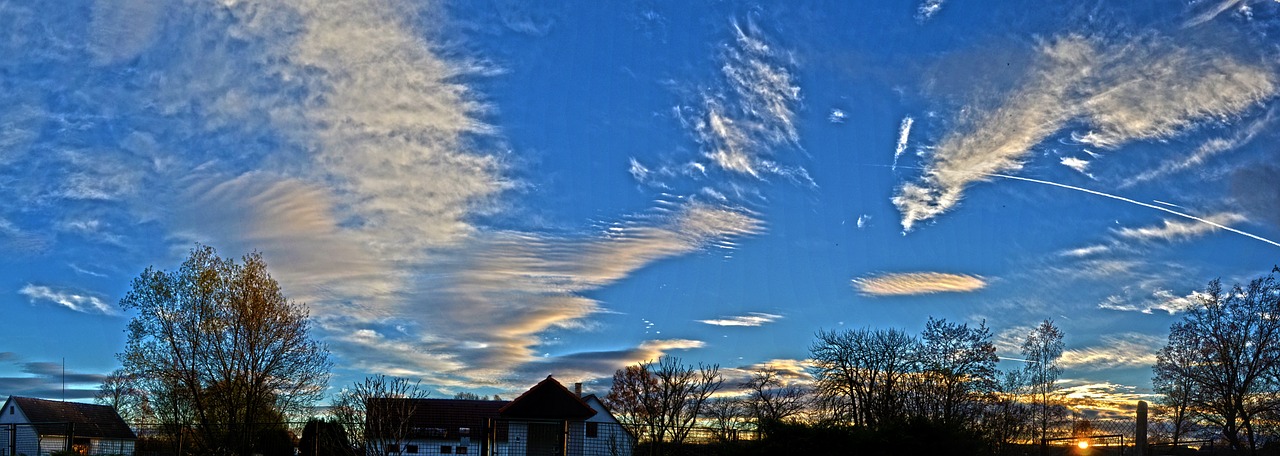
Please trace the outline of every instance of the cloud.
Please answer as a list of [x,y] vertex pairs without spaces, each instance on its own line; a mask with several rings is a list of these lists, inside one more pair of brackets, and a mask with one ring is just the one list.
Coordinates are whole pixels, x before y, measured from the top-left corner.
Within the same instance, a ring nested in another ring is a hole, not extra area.
[[917,273],[900,273],[866,277],[852,280],[853,286],[865,295],[874,296],[888,296],[929,294],[943,292],[971,292],[984,288],[986,283],[981,276],[932,272],[919,272]]
[[832,108],[828,116],[828,122],[835,124],[844,123],[847,118],[847,114],[842,110]]
[[1084,418],[1094,420],[1112,420],[1132,423],[1132,419],[1136,412],[1137,401],[1153,402],[1157,399],[1155,393],[1138,393],[1139,387],[1111,382],[1082,379],[1062,379],[1060,391],[1066,404],[1074,410],[1081,412]]
[[585,317],[606,311],[602,303],[581,294],[615,282],[656,261],[709,248],[733,248],[732,239],[761,232],[761,222],[743,211],[699,203],[689,203],[669,209],[662,209],[611,225],[597,236],[561,237],[510,231],[480,235],[457,251],[440,253],[447,258],[423,267],[419,274],[429,278],[418,293],[432,298],[419,302],[407,302],[398,308],[396,319],[414,324],[414,334],[430,334],[430,338],[411,336],[386,337],[410,345],[393,356],[380,348],[389,342],[381,339],[349,340],[347,351],[372,353],[370,358],[358,358],[362,368],[375,371],[390,366],[409,367],[425,375],[437,377],[457,376],[474,379],[504,379],[527,363],[541,363],[542,333],[558,329],[589,329]]
[[158,31],[162,25],[161,21],[166,3],[158,0],[95,0],[92,6],[92,20],[90,24],[90,47],[100,64],[116,63],[135,57],[152,44]]
[[1193,27],[1209,21],[1228,10],[1239,5],[1245,7],[1248,5],[1242,5],[1243,0],[1220,0],[1216,2],[1205,2],[1194,6],[1206,5],[1197,12],[1193,12],[1193,16],[1184,22],[1183,27]]
[[1088,257],[1103,254],[1111,251],[1112,247],[1108,245],[1100,244],[1098,245],[1093,245],[1069,250],[1061,252],[1061,255],[1071,257]]
[[872,217],[868,214],[863,214],[858,217],[856,221],[856,227],[859,229],[863,229],[870,221]]
[[26,285],[18,291],[32,301],[49,301],[77,312],[95,314],[109,315],[113,316],[119,314],[117,310],[97,296],[63,290],[55,290],[49,287],[30,284]]
[[1087,171],[1090,161],[1081,159],[1074,157],[1063,157],[1060,162],[1062,165],[1072,169],[1084,175],[1089,176]]
[[[7,395],[53,399],[82,400],[93,398],[98,391],[98,387],[106,377],[105,375],[79,372],[75,370],[64,370],[63,364],[52,362],[19,362],[19,356],[10,352],[0,352],[0,362],[12,362],[18,365],[19,371],[26,375],[19,377],[0,377],[0,391],[5,391]],[[64,382],[68,387],[64,388]]]
[[1111,295],[1098,304],[1098,308],[1109,310],[1140,312],[1144,314],[1152,314],[1156,311],[1162,311],[1170,315],[1185,311],[1197,305],[1203,297],[1202,292],[1194,291],[1185,296],[1176,296],[1169,289],[1157,288],[1152,292],[1150,297],[1135,300],[1123,295]]
[[706,158],[719,167],[729,172],[759,179],[768,174],[780,175],[809,181],[803,169],[786,167],[770,159],[773,148],[796,144],[800,138],[796,129],[796,106],[800,101],[800,90],[781,55],[762,38],[759,31],[750,26],[744,27],[734,24],[735,42],[725,48],[724,64],[721,69],[727,85],[727,93],[704,96],[705,112],[694,124]]
[[746,315],[727,317],[722,317],[718,319],[698,320],[698,322],[715,326],[727,326],[756,327],[782,319],[781,315],[757,312],[750,312]]
[[1211,138],[1200,145],[1189,156],[1163,162],[1157,167],[1139,174],[1121,183],[1120,187],[1124,188],[1186,170],[1201,167],[1211,158],[1224,152],[1233,150],[1252,141],[1258,134],[1266,130],[1266,126],[1270,124],[1276,112],[1273,108],[1263,117],[1253,121],[1230,137],[1222,138]]
[[[1142,241],[1162,240],[1168,242],[1179,241],[1201,236],[1218,230],[1217,226],[1199,222],[1186,222],[1175,220],[1167,219],[1159,226],[1136,228],[1122,228],[1115,231],[1119,237]],[[1236,213],[1225,212],[1205,216],[1201,218],[1223,226],[1248,220],[1244,216]]]
[[924,0],[917,9],[916,19],[920,21],[925,21],[931,18],[939,12],[944,4],[944,0]]
[[1088,371],[1119,368],[1149,367],[1155,364],[1157,351],[1166,342],[1161,337],[1129,332],[1117,335],[1102,336],[1097,346],[1064,350],[1059,362],[1064,369],[1081,370]]
[[916,223],[932,219],[959,204],[965,187],[999,173],[1018,172],[1033,146],[1070,125],[1084,124],[1090,131],[1073,135],[1078,141],[1098,147],[1113,148],[1132,141],[1169,138],[1202,121],[1230,118],[1276,93],[1276,78],[1269,68],[1249,64],[1217,49],[1180,47],[1161,37],[1146,37],[1121,45],[1111,45],[1076,35],[1067,35],[1040,44],[1038,58],[1023,82],[993,109],[978,109],[960,120],[958,127],[942,138],[926,165],[920,180],[903,185],[892,199],[902,215],[902,226],[909,231]]
[[907,116],[902,119],[900,126],[898,138],[893,159],[893,168],[895,168],[900,157],[905,151],[907,147],[910,133],[914,120],[911,116]]

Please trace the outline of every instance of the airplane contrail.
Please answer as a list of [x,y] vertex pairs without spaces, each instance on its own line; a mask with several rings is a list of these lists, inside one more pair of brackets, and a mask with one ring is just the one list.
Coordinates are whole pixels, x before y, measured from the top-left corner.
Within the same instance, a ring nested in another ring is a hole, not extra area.
[[984,175],[1043,184],[1074,190],[1118,200],[1161,211],[1203,223],[1238,234],[1245,236],[1279,247],[1280,243],[1240,230],[1229,227],[1212,221],[1156,205],[1146,203],[1128,198],[1099,191],[1044,180],[994,173],[978,173]]
[[[1269,239],[1182,212],[1116,195],[1080,187],[1044,180],[994,173],[974,172],[975,174],[1036,183],[1064,188],[1113,199],[1157,210],[1195,221],[1261,241],[1280,248],[1280,243]],[[924,167],[903,166],[902,167],[927,171]],[[884,165],[864,164],[869,166],[887,167]]]

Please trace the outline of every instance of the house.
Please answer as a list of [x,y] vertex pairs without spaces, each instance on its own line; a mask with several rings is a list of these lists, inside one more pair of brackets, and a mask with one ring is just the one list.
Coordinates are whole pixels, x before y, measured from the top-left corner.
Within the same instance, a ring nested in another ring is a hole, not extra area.
[[401,455],[478,454],[489,456],[630,456],[636,441],[618,422],[599,399],[593,395],[582,397],[579,384],[576,392],[571,392],[552,377],[548,377],[512,401],[377,398],[368,403],[370,415],[368,424],[388,421],[372,411],[377,410],[410,412],[407,425],[389,427],[408,430],[397,443],[384,438],[382,448]]
[[96,455],[101,454],[133,455],[137,438],[135,434],[113,408],[109,406],[10,396],[0,411],[0,456],[32,455],[45,455],[55,451],[74,450],[82,454]]

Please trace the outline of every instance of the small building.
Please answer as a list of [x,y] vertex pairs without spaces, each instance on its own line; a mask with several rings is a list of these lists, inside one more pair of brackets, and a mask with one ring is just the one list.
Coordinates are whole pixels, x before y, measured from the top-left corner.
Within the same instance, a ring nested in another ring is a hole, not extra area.
[[[512,401],[376,398],[368,404],[369,410],[411,410],[407,425],[390,427],[408,430],[396,443],[386,439],[381,446],[387,453],[400,455],[479,454],[487,456],[630,456],[634,450],[635,440],[618,422],[599,399],[593,395],[582,397],[580,392],[571,392],[549,375],[548,377]],[[386,417],[369,416],[370,424],[380,421],[386,423]]]
[[137,437],[116,411],[110,406],[10,396],[0,411],[0,456],[13,456],[24,454],[32,456],[45,455],[55,451],[74,450],[82,454],[97,455],[106,454],[130,456],[134,454]]

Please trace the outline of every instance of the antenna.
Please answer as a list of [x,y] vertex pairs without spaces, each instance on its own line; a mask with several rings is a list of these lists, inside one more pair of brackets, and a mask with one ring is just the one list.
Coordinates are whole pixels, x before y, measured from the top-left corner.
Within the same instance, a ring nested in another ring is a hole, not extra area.
[[62,359],[62,401],[65,402],[66,400],[66,369],[65,356]]

